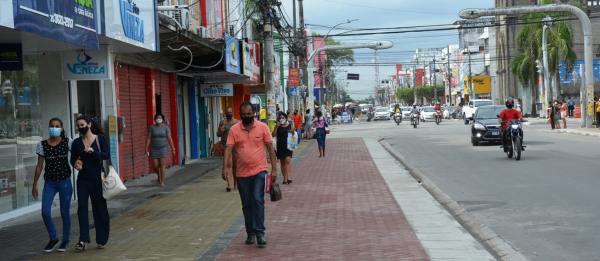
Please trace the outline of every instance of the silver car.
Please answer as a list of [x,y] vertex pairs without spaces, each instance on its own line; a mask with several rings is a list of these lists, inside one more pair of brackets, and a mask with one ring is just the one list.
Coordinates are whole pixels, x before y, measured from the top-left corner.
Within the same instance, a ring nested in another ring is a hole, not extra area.
[[391,116],[390,118],[389,110],[386,108],[377,108],[374,113],[374,120],[379,120],[377,119],[384,120],[382,119],[389,120],[390,120]]

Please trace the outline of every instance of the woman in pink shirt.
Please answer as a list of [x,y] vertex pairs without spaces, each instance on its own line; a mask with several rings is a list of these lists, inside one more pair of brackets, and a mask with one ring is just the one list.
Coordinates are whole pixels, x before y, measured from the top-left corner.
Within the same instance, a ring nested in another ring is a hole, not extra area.
[[318,145],[320,156],[318,157],[325,157],[325,140],[326,134],[325,129],[326,119],[322,116],[322,112],[317,110],[315,119],[313,121],[313,125],[315,129],[316,127],[316,131],[315,135],[318,143]]

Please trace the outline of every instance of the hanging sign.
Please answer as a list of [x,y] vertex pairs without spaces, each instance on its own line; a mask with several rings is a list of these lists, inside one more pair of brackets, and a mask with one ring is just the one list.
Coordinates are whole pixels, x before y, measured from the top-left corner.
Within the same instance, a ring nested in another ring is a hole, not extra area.
[[63,80],[110,80],[110,71],[112,68],[109,64],[109,54],[107,45],[101,45],[98,51],[86,51],[84,52],[70,51],[62,53],[62,72]]
[[0,44],[0,71],[23,71],[23,65],[22,46],[21,44]]
[[233,83],[214,83],[212,84],[200,84],[200,91],[201,97],[232,97],[233,95]]

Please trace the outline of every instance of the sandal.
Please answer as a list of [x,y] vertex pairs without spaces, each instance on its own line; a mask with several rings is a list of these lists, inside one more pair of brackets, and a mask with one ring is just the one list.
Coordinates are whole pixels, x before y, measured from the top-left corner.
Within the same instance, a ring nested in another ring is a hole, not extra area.
[[227,190],[225,191],[230,192],[231,190],[231,188],[229,187],[225,189]]
[[75,249],[80,250],[85,250],[88,243],[89,242],[85,242],[81,241],[82,242],[78,242],[75,246]]
[[105,249],[106,247],[106,246],[102,244],[98,244],[98,249]]

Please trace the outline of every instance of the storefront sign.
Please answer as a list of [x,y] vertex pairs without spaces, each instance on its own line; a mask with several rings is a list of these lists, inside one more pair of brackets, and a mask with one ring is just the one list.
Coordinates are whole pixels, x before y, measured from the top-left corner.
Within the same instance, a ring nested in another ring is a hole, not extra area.
[[78,45],[97,50],[99,46],[97,31],[97,17],[95,17],[96,9],[99,8],[97,0],[77,0],[47,1],[13,0],[14,29],[19,30]]
[[267,95],[267,111],[268,115],[267,116],[268,120],[272,121],[276,121],[277,120],[276,111],[276,104],[275,99],[276,97],[275,92],[268,92]]
[[298,96],[298,88],[293,87],[295,88],[290,88],[290,96],[294,97]]
[[108,134],[109,132],[109,145],[110,149],[111,163],[113,166],[117,171],[119,170],[118,163],[118,149],[117,128],[117,117],[113,115],[108,115],[109,127]]
[[289,71],[289,80],[288,84],[289,86],[298,87],[300,84],[299,69],[297,68],[290,68]]
[[[474,87],[475,94],[484,94],[491,93],[491,77],[488,75],[484,76],[472,76],[471,79],[472,83]],[[464,86],[469,86],[468,84],[469,80],[469,77],[465,77],[464,76],[463,81]],[[468,88],[465,88],[465,93],[468,93]]]
[[217,83],[213,84],[201,84],[200,87],[200,93],[201,97],[232,97],[233,95],[233,83]]
[[239,42],[237,39],[225,33],[224,39],[226,47],[225,49],[226,71],[232,73],[241,74]]
[[155,6],[155,0],[106,0],[104,3],[105,7],[104,14],[105,16],[103,29],[99,33],[113,39],[117,40],[146,49],[154,51],[159,51],[157,24],[157,12]]
[[99,51],[85,51],[87,52],[70,51],[62,53],[62,76],[63,80],[106,80],[110,79],[110,71],[112,67],[108,65],[109,57],[108,48],[105,44],[99,47]]
[[243,74],[250,77],[250,81],[253,81],[259,83],[260,81],[260,51],[258,45],[253,41],[248,39],[248,43],[243,42],[244,63]]
[[0,44],[0,71],[23,71],[23,65],[22,46],[21,44]]

